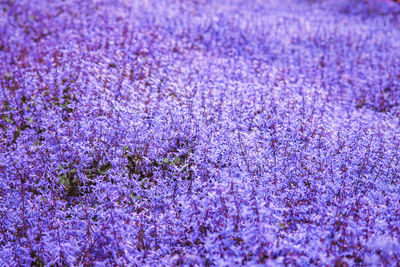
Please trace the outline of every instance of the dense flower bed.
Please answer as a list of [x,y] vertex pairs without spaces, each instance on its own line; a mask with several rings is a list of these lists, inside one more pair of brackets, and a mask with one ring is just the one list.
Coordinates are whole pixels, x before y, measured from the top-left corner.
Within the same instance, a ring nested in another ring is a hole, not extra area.
[[241,265],[395,265],[400,263],[400,45],[399,6],[388,1],[356,3],[349,1],[149,0],[143,1],[114,0],[83,1],[6,0],[0,2],[0,266],[86,265],[151,266],[174,265],[228,266]]

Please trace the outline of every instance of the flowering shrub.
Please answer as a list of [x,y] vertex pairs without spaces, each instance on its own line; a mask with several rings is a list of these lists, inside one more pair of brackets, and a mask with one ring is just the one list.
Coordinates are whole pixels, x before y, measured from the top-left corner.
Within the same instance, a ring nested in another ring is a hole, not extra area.
[[377,12],[357,5],[357,12],[346,12],[345,4],[326,1],[263,1],[215,0],[79,1],[0,1],[0,262],[1,266],[104,265],[128,266],[199,265],[203,266],[268,265],[398,265],[400,261],[400,94],[400,33],[398,29],[398,9],[396,5],[375,3]]

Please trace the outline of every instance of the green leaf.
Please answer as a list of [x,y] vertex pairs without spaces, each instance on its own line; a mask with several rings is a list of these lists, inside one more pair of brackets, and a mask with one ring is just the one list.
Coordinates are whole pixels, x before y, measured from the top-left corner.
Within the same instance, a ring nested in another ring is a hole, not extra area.
[[137,199],[137,200],[141,199],[141,197],[132,193],[131,196],[132,199]]
[[6,123],[7,122],[12,123],[13,122],[7,115],[5,118]]
[[165,164],[167,164],[171,161],[167,158],[164,158],[163,163]]
[[108,170],[111,169],[112,166],[110,162],[108,162],[103,164],[102,164],[100,168],[99,169],[99,173],[103,175],[105,175]]
[[68,186],[67,183],[68,185],[68,181],[65,176],[66,175],[62,175],[60,178],[60,183],[65,186]]
[[93,169],[86,169],[85,172],[86,170],[86,174],[88,178],[93,178],[95,176],[94,171]]

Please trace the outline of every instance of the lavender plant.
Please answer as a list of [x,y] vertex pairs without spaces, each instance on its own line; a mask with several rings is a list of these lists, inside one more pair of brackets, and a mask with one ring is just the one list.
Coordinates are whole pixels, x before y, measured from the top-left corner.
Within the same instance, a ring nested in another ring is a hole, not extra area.
[[394,266],[400,263],[400,130],[400,58],[399,5],[388,1],[255,1],[221,0],[75,1],[7,0],[0,3],[0,265],[5,266],[148,266],[243,266],[377,265]]

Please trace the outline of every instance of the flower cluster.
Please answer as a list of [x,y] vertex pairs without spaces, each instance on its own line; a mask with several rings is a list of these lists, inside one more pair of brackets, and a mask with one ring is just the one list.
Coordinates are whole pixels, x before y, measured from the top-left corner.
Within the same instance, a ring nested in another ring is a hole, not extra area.
[[117,0],[82,1],[0,0],[0,265],[5,266],[104,266],[152,266],[319,265],[395,265],[400,263],[400,57],[399,5],[385,1],[324,1],[160,0],[135,1]]

